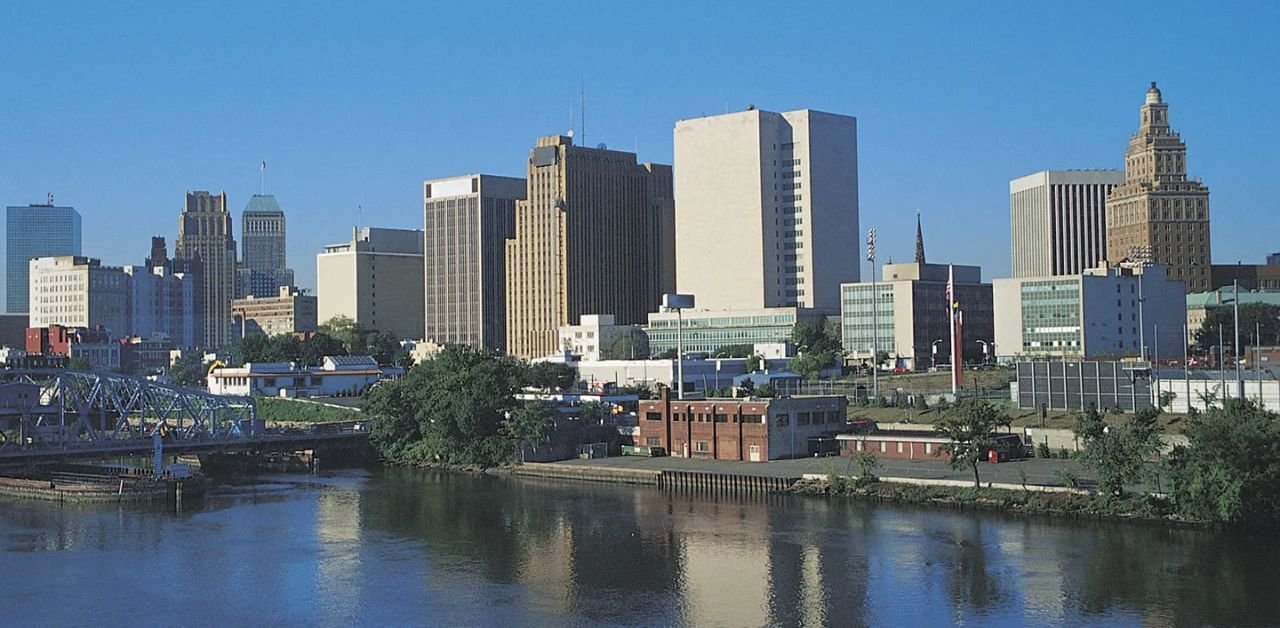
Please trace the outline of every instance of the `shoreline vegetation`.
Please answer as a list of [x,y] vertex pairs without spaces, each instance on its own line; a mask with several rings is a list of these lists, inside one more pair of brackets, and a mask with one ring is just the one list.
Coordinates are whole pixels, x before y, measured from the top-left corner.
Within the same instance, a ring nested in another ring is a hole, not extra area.
[[1153,522],[1194,527],[1210,527],[1216,525],[1213,521],[1187,518],[1181,515],[1167,498],[1149,494],[1130,494],[1109,499],[1102,495],[1076,490],[1045,491],[1032,488],[1020,489],[920,484],[858,479],[850,476],[830,476],[824,479],[806,478],[795,483],[788,492],[799,495],[835,499],[854,499],[879,503],[918,505],[955,509],[991,510],[1006,513],[1109,520]]

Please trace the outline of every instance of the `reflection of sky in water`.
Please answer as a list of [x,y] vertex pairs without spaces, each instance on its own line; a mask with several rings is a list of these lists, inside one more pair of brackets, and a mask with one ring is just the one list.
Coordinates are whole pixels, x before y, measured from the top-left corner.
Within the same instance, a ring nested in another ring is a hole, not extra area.
[[[139,506],[64,507],[34,502],[0,502],[0,579],[8,625],[74,625],[91,616],[98,625],[164,624],[487,625],[899,625],[1266,624],[1280,614],[1274,568],[1264,558],[1280,549],[1274,540],[1144,526],[1009,517],[992,514],[783,497],[730,497],[663,493],[655,489],[401,471],[320,476],[271,476],[261,483],[220,488],[181,514]],[[76,591],[53,604],[25,593],[33,582],[58,584],[59,590]]]

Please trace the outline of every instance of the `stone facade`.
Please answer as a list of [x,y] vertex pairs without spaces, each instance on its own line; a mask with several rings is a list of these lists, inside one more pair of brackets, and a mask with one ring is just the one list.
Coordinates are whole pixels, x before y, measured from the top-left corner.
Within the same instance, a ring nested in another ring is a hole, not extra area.
[[1126,153],[1124,184],[1113,188],[1107,200],[1107,258],[1114,263],[1132,256],[1136,248],[1150,254],[1151,261],[1166,267],[1170,278],[1184,281],[1189,292],[1208,291],[1211,285],[1208,188],[1199,181],[1187,177],[1185,144],[1178,133],[1170,130],[1167,105],[1153,81],[1142,106],[1140,129],[1132,137]]

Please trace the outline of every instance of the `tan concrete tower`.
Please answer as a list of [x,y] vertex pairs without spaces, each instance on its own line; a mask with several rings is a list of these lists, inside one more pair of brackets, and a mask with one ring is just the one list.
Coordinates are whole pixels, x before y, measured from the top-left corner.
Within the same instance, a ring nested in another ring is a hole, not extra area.
[[1187,178],[1186,148],[1179,133],[1170,130],[1167,104],[1153,81],[1141,110],[1140,129],[1132,137],[1126,153],[1124,184],[1112,188],[1107,201],[1107,258],[1114,263],[1129,257],[1134,250],[1149,252],[1151,261],[1167,267],[1167,277],[1184,281],[1189,293],[1210,290],[1209,189],[1198,180]]
[[669,232],[660,225],[666,201],[672,198],[670,168],[638,165],[634,153],[575,146],[569,136],[540,137],[528,160],[527,199],[516,202],[515,238],[506,242],[507,352],[523,358],[541,357],[559,351],[559,326],[578,323],[583,314],[612,314],[619,325],[643,323],[648,313],[657,309],[663,282],[662,252],[671,247],[651,242]]

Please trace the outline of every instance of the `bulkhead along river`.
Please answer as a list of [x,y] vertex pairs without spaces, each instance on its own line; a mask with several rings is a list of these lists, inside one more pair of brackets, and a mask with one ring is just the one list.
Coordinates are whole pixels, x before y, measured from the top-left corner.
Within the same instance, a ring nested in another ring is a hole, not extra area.
[[312,476],[268,476],[249,483],[220,486],[179,513],[159,506],[74,506],[7,500],[0,503],[0,623],[6,626],[277,625],[585,626],[1006,625],[1280,625],[1280,543],[1272,536],[1138,524],[1052,519],[787,496],[725,496],[664,492],[654,488],[575,483],[390,468]]

